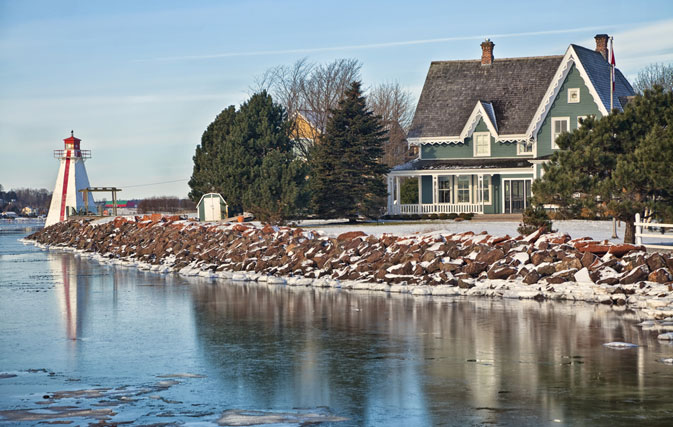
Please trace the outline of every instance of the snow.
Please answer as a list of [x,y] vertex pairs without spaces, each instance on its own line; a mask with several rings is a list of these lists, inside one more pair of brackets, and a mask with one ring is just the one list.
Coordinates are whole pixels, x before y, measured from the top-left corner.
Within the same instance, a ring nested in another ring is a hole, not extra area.
[[[345,232],[352,231],[362,231],[368,234],[380,237],[384,234],[393,234],[399,236],[418,234],[451,234],[471,231],[477,234],[485,232],[493,236],[503,236],[507,234],[514,236],[520,235],[516,230],[519,225],[519,221],[495,221],[491,219],[485,220],[476,217],[472,220],[459,222],[438,220],[432,221],[424,221],[413,223],[393,220],[367,223],[349,224],[343,220],[311,220],[301,221],[298,225],[302,227],[317,230],[331,237],[335,237]],[[622,243],[624,234],[624,223],[617,230],[618,238],[612,240],[612,221],[604,221],[566,220],[568,221],[553,221],[553,229],[558,231],[560,235],[567,233],[573,238],[590,237],[598,241],[606,240],[617,243]]]

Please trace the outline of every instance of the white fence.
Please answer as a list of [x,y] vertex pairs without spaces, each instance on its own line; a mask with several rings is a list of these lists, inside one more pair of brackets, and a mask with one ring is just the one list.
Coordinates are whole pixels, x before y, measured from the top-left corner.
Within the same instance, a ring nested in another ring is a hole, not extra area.
[[483,205],[479,204],[402,204],[400,205],[394,204],[389,214],[393,215],[408,214],[422,214],[461,213],[472,213],[479,214],[483,213]]
[[662,239],[669,239],[673,240],[673,235],[667,234],[662,234],[644,233],[642,228],[649,228],[656,227],[666,229],[673,229],[673,224],[649,223],[642,222],[640,214],[636,214],[635,218],[636,234],[635,232],[636,244],[641,245],[647,248],[673,250],[673,244],[669,245],[657,244],[643,244],[642,237]]

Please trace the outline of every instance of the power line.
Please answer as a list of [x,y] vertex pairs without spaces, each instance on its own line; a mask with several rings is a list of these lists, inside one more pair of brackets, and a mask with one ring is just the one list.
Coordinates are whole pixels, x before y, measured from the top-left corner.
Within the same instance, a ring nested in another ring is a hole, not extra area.
[[130,188],[148,186],[158,185],[170,183],[187,181],[190,179],[177,179],[179,180],[174,180],[161,182],[144,184],[121,186],[121,188]]

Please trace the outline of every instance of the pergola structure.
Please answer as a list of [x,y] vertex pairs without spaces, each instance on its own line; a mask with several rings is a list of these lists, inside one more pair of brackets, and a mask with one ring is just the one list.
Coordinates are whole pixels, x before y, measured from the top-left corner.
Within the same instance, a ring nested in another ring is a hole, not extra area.
[[88,213],[88,192],[111,192],[112,196],[113,206],[113,215],[116,216],[117,214],[117,203],[116,205],[117,198],[116,193],[122,191],[122,189],[114,187],[89,187],[79,190],[79,191],[83,193],[83,197],[85,202],[85,208]]

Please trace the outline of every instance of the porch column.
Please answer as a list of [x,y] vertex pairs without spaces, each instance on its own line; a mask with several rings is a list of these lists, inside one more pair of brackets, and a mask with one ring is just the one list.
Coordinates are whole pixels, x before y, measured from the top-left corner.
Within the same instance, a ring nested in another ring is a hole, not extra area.
[[399,210],[399,205],[401,205],[401,197],[400,184],[401,180],[399,176],[397,176],[393,179],[395,179],[395,199]]
[[422,211],[422,176],[418,175],[417,179],[418,185],[418,213],[420,214]]
[[387,212],[389,215],[394,213],[392,212],[393,206],[393,201],[394,203],[393,197],[394,185],[393,187],[394,182],[394,178],[389,175],[388,174],[387,181]]
[[433,212],[437,212],[437,205],[439,197],[438,196],[438,176],[433,174],[432,179],[432,184],[433,194],[432,198],[433,206]]
[[484,207],[485,203],[484,198],[484,184],[485,186],[484,179],[484,175],[480,174],[478,179],[479,181],[480,192],[479,194],[481,201],[481,212],[483,215],[484,211]]

